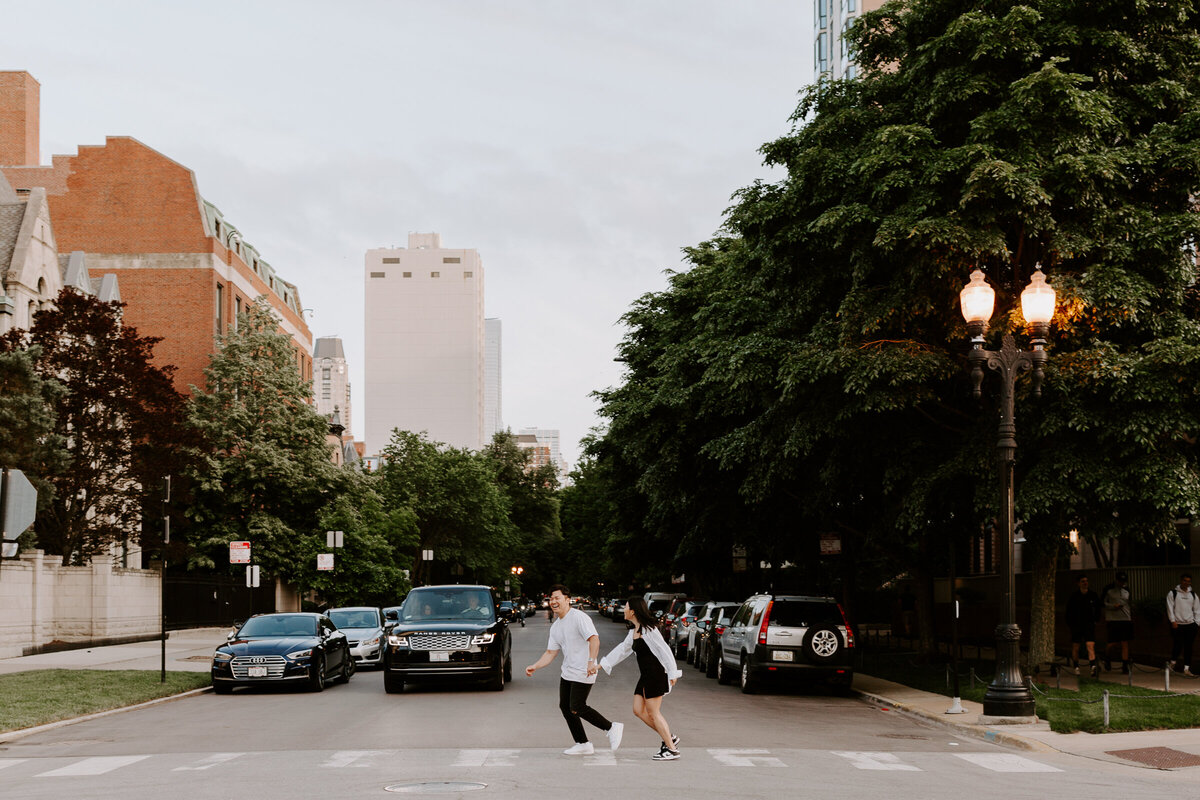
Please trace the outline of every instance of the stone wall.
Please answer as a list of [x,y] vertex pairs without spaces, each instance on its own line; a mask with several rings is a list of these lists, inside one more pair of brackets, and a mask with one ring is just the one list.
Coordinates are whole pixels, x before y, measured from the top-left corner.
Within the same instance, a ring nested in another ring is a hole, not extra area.
[[18,657],[59,643],[72,644],[142,638],[158,633],[161,628],[160,610],[161,588],[159,572],[152,570],[119,568],[103,562],[80,567],[62,567],[59,557],[46,557],[39,549],[21,555],[20,560],[0,562],[0,658]]

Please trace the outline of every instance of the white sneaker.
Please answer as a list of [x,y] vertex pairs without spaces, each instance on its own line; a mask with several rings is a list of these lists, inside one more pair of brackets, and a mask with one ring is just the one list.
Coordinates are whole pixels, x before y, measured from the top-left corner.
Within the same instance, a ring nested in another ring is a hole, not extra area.
[[676,750],[671,749],[663,745],[658,753],[652,756],[652,760],[660,761],[675,760],[680,757],[680,753]]
[[578,743],[563,751],[563,754],[568,755],[589,755],[594,754],[594,746],[589,742],[585,742],[583,743]]
[[624,724],[619,722],[614,722],[607,733],[610,744],[610,749],[615,752],[619,747],[622,739]]

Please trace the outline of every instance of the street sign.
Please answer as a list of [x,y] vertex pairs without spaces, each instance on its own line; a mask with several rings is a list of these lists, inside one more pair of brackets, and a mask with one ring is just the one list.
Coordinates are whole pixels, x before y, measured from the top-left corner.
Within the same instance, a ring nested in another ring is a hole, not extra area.
[[36,515],[37,491],[20,469],[3,469],[2,510],[0,537],[7,541],[15,541],[34,522]]
[[327,531],[327,546],[332,549],[335,548],[342,548],[344,535],[343,531],[337,530],[339,531]]
[[229,560],[231,564],[249,564],[251,560],[251,543],[248,541],[235,541],[229,543]]
[[260,586],[260,565],[248,565],[246,573],[246,586],[249,588],[256,588]]
[[317,569],[320,571],[326,571],[333,570],[334,566],[334,554],[330,553],[317,554]]

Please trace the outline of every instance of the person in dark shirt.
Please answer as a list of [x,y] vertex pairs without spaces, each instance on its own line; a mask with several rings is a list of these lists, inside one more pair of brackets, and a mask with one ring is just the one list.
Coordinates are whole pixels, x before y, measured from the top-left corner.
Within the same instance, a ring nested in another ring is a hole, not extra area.
[[1091,677],[1096,678],[1100,674],[1095,652],[1095,625],[1101,614],[1102,606],[1097,594],[1090,590],[1087,575],[1082,575],[1078,580],[1079,591],[1073,593],[1067,602],[1065,617],[1071,636],[1071,659],[1075,674],[1079,674],[1078,656],[1080,643],[1085,645],[1090,668]]

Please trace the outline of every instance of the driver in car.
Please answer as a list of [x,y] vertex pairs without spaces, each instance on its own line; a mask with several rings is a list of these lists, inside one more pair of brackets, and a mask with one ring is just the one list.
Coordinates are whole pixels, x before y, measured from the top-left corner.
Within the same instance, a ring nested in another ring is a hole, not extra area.
[[490,611],[480,605],[480,597],[476,594],[470,594],[467,599],[469,605],[462,611],[462,616],[470,618],[480,618],[490,616]]

